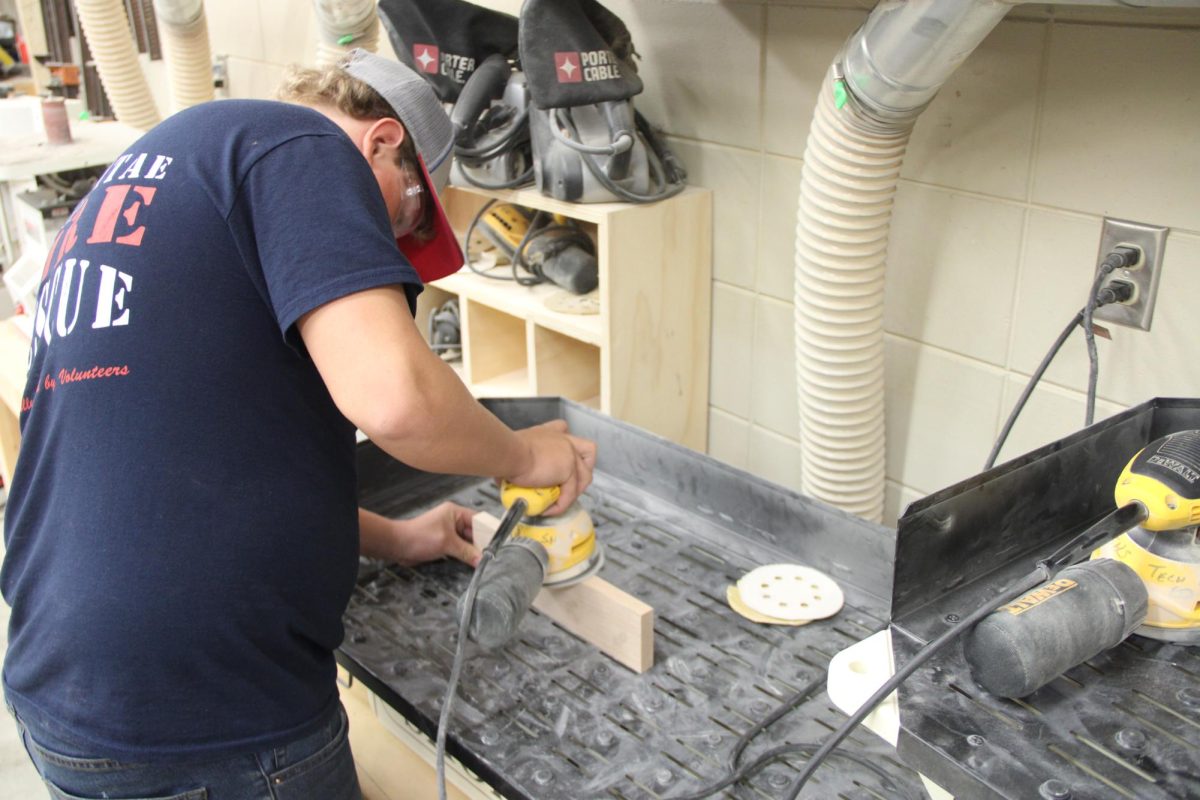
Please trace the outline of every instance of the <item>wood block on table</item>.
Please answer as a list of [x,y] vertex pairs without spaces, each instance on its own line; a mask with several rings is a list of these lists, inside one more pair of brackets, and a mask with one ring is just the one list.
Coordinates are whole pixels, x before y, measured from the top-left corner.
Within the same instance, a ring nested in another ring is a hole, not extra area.
[[[594,645],[611,657],[638,673],[643,673],[653,666],[654,608],[597,576],[591,576],[576,584],[558,589],[543,588],[533,601],[533,608],[549,617],[565,629]],[[491,513],[482,512],[475,515],[473,526],[475,543],[481,550],[488,545],[499,526],[499,520]]]

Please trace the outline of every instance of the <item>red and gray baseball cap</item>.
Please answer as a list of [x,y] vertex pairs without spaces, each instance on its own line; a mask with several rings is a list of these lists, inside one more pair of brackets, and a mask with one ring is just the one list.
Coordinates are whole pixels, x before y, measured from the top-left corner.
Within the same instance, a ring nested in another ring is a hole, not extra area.
[[397,245],[412,264],[423,281],[427,283],[458,271],[464,263],[463,253],[438,197],[449,171],[454,138],[452,125],[434,91],[422,77],[404,64],[356,48],[350,52],[340,65],[345,72],[370,86],[390,104],[414,141],[428,198],[432,201],[432,212],[434,216],[434,236],[423,242],[410,235],[397,239]]

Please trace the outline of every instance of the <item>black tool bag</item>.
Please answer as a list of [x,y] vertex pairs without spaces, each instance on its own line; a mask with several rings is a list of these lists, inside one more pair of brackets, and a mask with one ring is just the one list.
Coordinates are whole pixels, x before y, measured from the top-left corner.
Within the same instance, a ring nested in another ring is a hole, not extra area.
[[528,96],[523,74],[513,66],[518,52],[518,18],[459,0],[380,0],[379,10],[398,56],[429,81],[443,102],[452,103],[451,120],[455,130],[454,160],[449,177],[452,184],[490,189],[514,188],[532,182],[534,177],[528,120]]
[[519,55],[532,103],[529,120],[537,185],[543,193],[562,200],[578,202],[628,201],[651,202],[676,194],[685,187],[686,170],[644,118],[635,111],[632,98],[644,89],[633,59],[636,54],[627,26],[595,0],[525,0],[519,15]]
[[442,102],[454,103],[471,74],[490,56],[499,55],[511,60],[517,56],[518,23],[516,17],[477,6],[463,0],[379,0],[378,12],[398,57],[428,80]]

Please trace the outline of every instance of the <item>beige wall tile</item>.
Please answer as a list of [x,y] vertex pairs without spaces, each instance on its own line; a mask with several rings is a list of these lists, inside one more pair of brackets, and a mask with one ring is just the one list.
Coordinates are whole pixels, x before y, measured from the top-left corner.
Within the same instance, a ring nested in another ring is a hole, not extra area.
[[749,289],[754,287],[759,206],[761,161],[757,154],[732,148],[673,139],[668,144],[687,166],[689,184],[713,189],[713,276],[715,280]]
[[[208,22],[210,45],[214,55],[224,54],[243,59],[264,60],[265,40],[256,5],[245,0],[209,0],[205,4],[205,12]],[[304,6],[307,14],[309,4],[296,2],[296,6]]]
[[742,290],[716,282],[713,289],[710,403],[714,407],[746,419],[751,415],[751,372],[753,361],[751,357],[754,331],[755,296]]
[[[1200,237],[1173,232],[1168,237],[1155,313],[1150,332],[1109,325],[1113,340],[1097,339],[1099,362],[1098,396],[1122,406],[1134,405],[1155,396],[1200,396],[1200,371],[1190,368],[1196,359],[1195,301],[1200,295]],[[1045,211],[1031,211],[1015,315],[1015,332],[1011,365],[1014,370],[1030,374],[1073,314],[1084,305],[1096,264],[1101,223],[1098,219]],[[1067,342],[1043,379],[1079,391],[1086,391],[1088,365],[1083,335],[1077,331]]]
[[604,4],[625,22],[642,57],[639,68],[646,91],[635,99],[637,107],[651,122],[676,135],[757,150],[760,142],[760,63],[761,37],[765,10],[760,6],[666,2],[658,0],[613,0]]
[[746,469],[748,461],[750,424],[745,420],[717,409],[710,409],[709,422],[708,454],[714,458],[741,469]]
[[753,360],[753,377],[751,397],[752,421],[759,426],[794,439],[799,435],[795,361],[793,306],[770,298],[759,297],[757,301],[753,349],[744,355]]
[[756,287],[759,292],[790,302],[794,297],[795,232],[802,164],[800,160],[766,155],[762,158],[763,164],[762,194],[758,236],[758,263],[756,273]]
[[763,146],[766,151],[796,157],[803,155],[817,97],[829,67],[847,37],[863,23],[867,16],[865,12],[847,9],[794,8],[771,5],[767,8],[766,64],[764,88],[764,117]]
[[981,362],[973,361],[934,348],[886,335],[885,346],[887,394],[886,411],[886,473],[888,478],[927,494],[979,473],[990,449],[1002,392],[1003,372]]
[[967,196],[916,184],[902,183],[897,194],[889,246],[884,318],[887,331],[1002,366],[1006,359],[1013,294],[1018,270],[1024,209],[1012,204]]
[[284,67],[277,65],[231,57],[228,60],[228,79],[227,84],[228,98],[274,99],[275,93],[284,73]]
[[[259,16],[263,33],[264,47],[261,60],[277,64],[286,65],[294,63],[311,66],[316,64],[317,25],[311,2],[298,2],[294,0],[259,0]],[[386,33],[381,31],[381,39],[386,39]]]
[[[1000,464],[1076,432],[1084,427],[1085,413],[1085,394],[1040,382],[1017,420],[995,463]],[[1009,374],[1005,381],[1002,408],[996,431],[997,435],[1028,382],[1028,376]],[[1123,406],[1106,401],[1097,401],[1094,420],[1098,422],[1124,410]]]
[[753,425],[750,430],[750,438],[748,462],[748,471],[768,480],[799,493],[801,475],[800,444],[794,440],[779,435]]
[[895,527],[899,519],[910,504],[924,497],[923,493],[890,480],[885,482],[885,497],[882,524],[891,527]]
[[1027,196],[1031,150],[1046,26],[1034,23],[1002,22],[952,75],[917,121],[902,169],[903,178],[1021,200]]
[[1200,30],[1058,25],[1051,29],[1043,114],[1035,164],[1033,200],[1042,204],[1200,231],[1200,94],[1195,89],[1200,70]]

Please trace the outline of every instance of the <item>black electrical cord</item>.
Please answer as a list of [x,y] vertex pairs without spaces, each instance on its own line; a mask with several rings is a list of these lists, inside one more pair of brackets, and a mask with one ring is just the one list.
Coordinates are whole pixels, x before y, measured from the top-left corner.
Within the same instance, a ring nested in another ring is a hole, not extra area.
[[[777,761],[784,760],[789,757],[808,755],[819,749],[818,743],[787,743],[766,751],[745,767],[696,793],[675,797],[670,800],[704,800],[756,774]],[[874,773],[880,780],[883,788],[904,800],[908,800],[908,796],[884,769],[867,759],[851,753],[835,752],[831,756],[850,761]]]
[[470,169],[485,167],[487,162],[509,153],[518,154],[527,150],[530,142],[528,107],[523,107],[509,123],[509,130],[486,144],[476,144],[472,137],[461,137],[454,147],[454,155],[458,161],[462,177],[473,186],[484,189],[512,189],[531,183],[536,175],[530,158],[522,159],[530,164],[517,175],[507,180],[488,181],[471,174]]
[[823,675],[813,680],[790,697],[773,712],[741,735],[735,745],[730,757],[730,767],[736,769],[746,748],[757,735],[806,701],[820,688],[824,685],[826,680]]
[[491,541],[482,553],[463,598],[463,606],[459,622],[457,643],[445,694],[440,711],[436,738],[435,763],[439,800],[447,800],[445,781],[445,757],[447,729],[464,660],[467,641],[473,614],[475,599],[485,568],[508,538],[510,533],[527,509],[526,500],[518,499],[503,517]]
[[1085,426],[1089,426],[1094,422],[1098,375],[1098,358],[1093,321],[1094,312],[1099,306],[1099,293],[1108,275],[1116,269],[1134,266],[1140,257],[1140,249],[1128,246],[1116,246],[1109,252],[1099,266],[1084,310],[1083,325],[1089,360],[1089,375],[1085,414]]
[[[1103,280],[1111,270],[1097,275],[1089,304],[1076,313],[1054,342],[1034,372],[1014,406],[994,444],[984,465],[984,470],[992,468],[1015,423],[1050,364],[1075,328],[1082,325],[1086,332],[1091,332],[1091,326],[1086,322],[1089,305],[1094,310],[1105,305],[1127,301],[1132,297],[1133,287],[1128,281],[1118,280],[1103,286]],[[1089,337],[1089,391],[1088,416],[1092,415],[1094,407],[1096,377],[1098,373],[1094,337]]]
[[[832,756],[847,758],[865,766],[870,763],[849,754],[836,752],[837,746],[886,698],[931,658],[989,614],[1023,595],[1054,576],[1059,569],[1083,559],[1099,544],[1135,526],[1146,518],[1146,508],[1139,503],[1130,503],[1105,516],[1049,555],[1037,561],[1034,570],[1001,591],[997,597],[977,609],[920,648],[906,664],[881,686],[835,731],[818,747],[808,744],[787,744],[766,752],[745,767],[736,770],[718,782],[696,793],[675,797],[670,800],[702,800],[751,776],[783,756],[812,754],[800,775],[783,797],[787,800],[794,800],[824,760]],[[750,739],[799,705],[822,681],[816,681],[800,691],[769,716],[740,737],[731,758],[735,766]],[[868,767],[885,778],[890,786],[885,787],[902,794],[884,771],[872,764]]]
[[[512,276],[494,273],[492,268],[485,270],[478,267],[471,257],[470,243],[475,231],[483,217],[498,201],[490,200],[481,207],[467,227],[463,241],[463,248],[465,262],[469,269],[476,274],[489,279],[514,282],[523,286],[536,286],[549,280],[537,264],[530,264],[525,257],[525,252],[533,241],[542,236],[554,233],[562,234],[558,243],[545,257],[550,257],[573,245],[581,247],[591,254],[595,255],[595,246],[588,235],[574,226],[556,223],[544,224],[548,212],[538,211],[530,221],[525,232],[510,258],[512,269]],[[524,270],[529,275],[522,275],[518,270]]]
[[993,466],[1015,423],[1040,380],[1066,340],[1083,319],[1086,309],[1080,309],[1059,335],[1034,372],[1012,410],[993,446],[984,466],[985,471]]
[[491,269],[485,270],[478,267],[473,260],[471,256],[470,242],[481,219],[498,201],[489,199],[474,216],[466,229],[463,240],[464,259],[467,266],[474,273],[482,277],[494,280],[511,281],[515,278],[502,274],[495,274]]
[[1018,598],[1054,576],[1059,569],[1086,558],[1096,546],[1134,527],[1146,518],[1146,509],[1141,503],[1130,503],[1103,517],[1048,556],[1036,562],[1035,569],[1003,590],[996,599],[983,605],[919,649],[912,659],[876,690],[846,722],[830,735],[810,759],[799,777],[785,796],[785,800],[794,800],[820,765],[866,716],[902,683],[937,653],[995,610]]
[[[615,196],[632,203],[647,203],[656,202],[679,194],[687,186],[682,177],[675,168],[675,174],[669,177],[659,157],[664,148],[660,142],[654,142],[647,152],[647,161],[650,168],[654,187],[649,194],[636,193],[621,186],[610,178],[592,156],[585,152],[579,151],[579,157],[598,183]],[[559,121],[570,135],[578,142],[581,138],[568,109],[561,112],[550,120],[551,127]],[[637,120],[639,132],[650,141],[656,136],[640,116]],[[677,161],[673,160],[672,168],[677,167]]]

